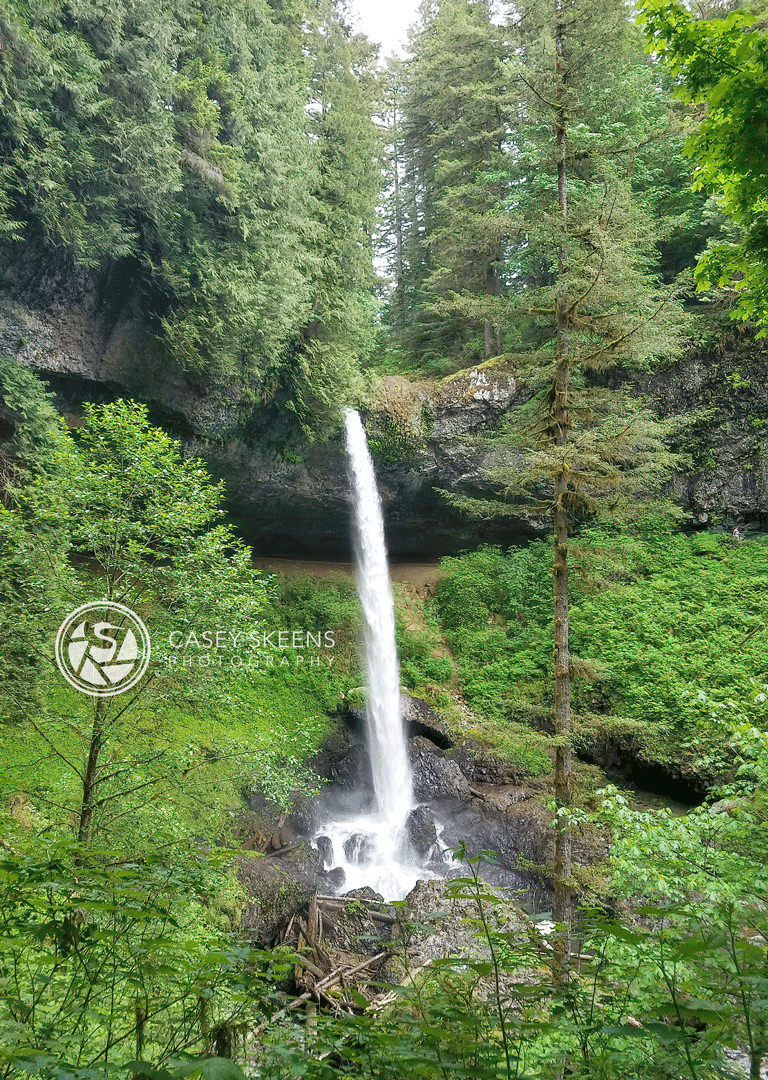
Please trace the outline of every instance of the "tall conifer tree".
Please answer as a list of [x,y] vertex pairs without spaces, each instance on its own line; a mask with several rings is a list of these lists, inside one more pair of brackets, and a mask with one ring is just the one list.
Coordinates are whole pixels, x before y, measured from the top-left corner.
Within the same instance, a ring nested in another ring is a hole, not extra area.
[[503,157],[509,124],[509,80],[505,65],[508,50],[504,28],[491,21],[487,5],[479,0],[442,0],[437,6],[423,9],[421,25],[413,40],[414,58],[404,65],[399,145],[400,175],[396,196],[400,210],[401,258],[393,305],[400,314],[400,339],[420,363],[437,365],[469,363],[500,352],[500,329],[487,318],[438,311],[436,306],[460,293],[495,296],[500,293],[505,234]]
[[[509,76],[517,88],[516,115],[505,160],[508,192],[507,294],[497,300],[496,323],[506,320],[518,340],[505,358],[514,363],[531,394],[518,411],[512,439],[523,452],[524,470],[499,476],[500,503],[471,508],[484,514],[509,513],[509,501],[525,500],[548,514],[553,533],[553,716],[555,739],[555,917],[567,929],[558,939],[559,972],[566,972],[574,887],[568,810],[572,801],[571,684],[574,662],[569,649],[569,546],[574,527],[590,515],[617,509],[628,496],[657,491],[667,474],[671,458],[664,448],[664,431],[636,400],[605,377],[612,368],[648,367],[655,358],[675,353],[683,319],[673,290],[658,279],[657,226],[644,195],[632,185],[639,150],[664,132],[666,123],[626,0],[532,0],[515,19],[516,54]],[[466,290],[443,307],[467,318],[488,312],[489,301]]]
[[[620,500],[622,495],[655,488],[665,472],[666,458],[657,425],[621,392],[607,387],[603,373],[618,366],[647,365],[654,357],[674,351],[679,316],[670,291],[660,286],[652,271],[656,261],[654,224],[632,192],[632,170],[638,147],[651,137],[659,120],[626,0],[533,0],[518,24],[520,54],[516,74],[521,89],[519,147],[515,157],[514,184],[521,236],[510,261],[511,275],[525,283],[514,308],[527,325],[528,349],[522,360],[536,389],[529,408],[534,424],[526,433],[528,469],[521,487],[536,489],[550,507],[553,533],[555,795],[555,918],[570,923],[573,889],[568,809],[571,799],[571,661],[569,639],[569,539],[579,518]],[[568,935],[561,938],[561,968],[567,964]]]

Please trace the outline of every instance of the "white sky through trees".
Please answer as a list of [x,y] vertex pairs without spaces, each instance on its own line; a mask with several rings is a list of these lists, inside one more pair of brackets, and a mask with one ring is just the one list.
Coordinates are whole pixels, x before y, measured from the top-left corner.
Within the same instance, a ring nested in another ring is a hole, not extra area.
[[417,19],[418,0],[350,0],[350,10],[354,18],[355,28],[360,30],[371,40],[381,46],[380,55],[382,59],[393,53],[403,54],[408,27]]

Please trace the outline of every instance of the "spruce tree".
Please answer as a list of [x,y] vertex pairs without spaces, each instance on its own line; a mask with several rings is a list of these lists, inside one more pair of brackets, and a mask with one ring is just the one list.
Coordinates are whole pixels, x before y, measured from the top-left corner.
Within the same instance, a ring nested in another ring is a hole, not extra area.
[[405,90],[402,61],[391,57],[384,76],[383,115],[385,138],[383,165],[383,199],[381,227],[377,236],[378,250],[385,260],[391,289],[386,316],[388,325],[395,336],[401,338],[406,327],[408,314],[406,300],[407,287],[405,246],[409,188],[406,182],[407,157],[404,143],[403,124],[404,120],[403,101]]
[[[553,723],[555,739],[555,795],[554,914],[565,930],[558,939],[557,958],[561,978],[567,970],[574,889],[569,814],[572,781],[571,682],[575,662],[570,653],[569,598],[570,543],[574,529],[591,515],[617,513],[629,498],[659,490],[670,469],[664,429],[610,372],[648,366],[676,351],[683,321],[674,290],[659,281],[658,228],[644,194],[632,185],[639,149],[664,134],[666,123],[626,0],[533,0],[515,20],[516,56],[510,75],[517,88],[516,120],[506,158],[509,194],[507,209],[514,238],[506,250],[505,274],[512,287],[497,302],[496,321],[506,319],[517,335],[514,349],[506,354],[529,389],[529,398],[513,419],[511,441],[522,451],[523,469],[496,475],[500,501],[481,506],[483,515],[508,514],[510,502],[523,503],[550,520],[553,538]],[[489,303],[466,291],[451,301],[452,310],[470,318]]]
[[[651,271],[656,259],[654,223],[632,195],[632,168],[637,146],[652,136],[656,120],[649,80],[625,0],[555,0],[554,5],[533,2],[519,22],[520,59],[516,73],[521,89],[521,129],[515,181],[523,233],[511,260],[511,272],[526,281],[516,309],[528,323],[529,349],[524,361],[537,388],[530,407],[535,417],[524,487],[535,487],[550,506],[553,534],[555,797],[555,917],[566,926],[570,923],[573,891],[568,809],[571,801],[571,661],[569,637],[569,542],[575,522],[629,493],[652,489],[664,473],[665,457],[658,427],[621,392],[610,389],[603,377],[608,368],[642,366],[674,349],[678,314],[670,291],[661,287]],[[567,963],[567,934],[560,948],[561,968]]]
[[441,0],[435,10],[427,9],[413,41],[414,57],[404,65],[398,191],[391,193],[399,202],[401,265],[392,305],[399,312],[400,340],[421,364],[456,367],[500,352],[500,329],[487,318],[437,310],[442,302],[464,292],[478,297],[498,295],[502,288],[502,254],[508,223],[503,211],[505,186],[502,165],[505,140],[509,125],[509,78],[504,66],[508,50],[504,29],[492,21],[486,4],[477,0]]
[[352,33],[336,0],[317,0],[311,10],[311,26],[308,36],[310,85],[309,130],[316,172],[312,192],[317,215],[310,244],[313,278],[308,318],[291,344],[283,382],[288,388],[287,404],[309,435],[313,427],[336,428],[340,402],[350,402],[361,394],[360,361],[370,355],[374,348],[373,241],[380,184],[381,139],[373,118],[378,109],[381,91],[373,46],[364,37]]

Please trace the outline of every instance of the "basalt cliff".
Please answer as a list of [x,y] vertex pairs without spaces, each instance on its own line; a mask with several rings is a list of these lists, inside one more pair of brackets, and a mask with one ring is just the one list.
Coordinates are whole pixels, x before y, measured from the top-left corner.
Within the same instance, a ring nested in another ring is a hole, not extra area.
[[[202,455],[214,475],[226,479],[231,513],[259,553],[338,558],[347,554],[349,531],[347,487],[340,439],[287,445],[277,420],[241,386],[201,383],[167,362],[131,299],[104,279],[97,285],[87,274],[50,270],[0,294],[0,354],[16,357],[46,379],[61,411],[74,419],[83,401],[129,396],[148,402],[154,419],[181,438],[187,452]],[[523,513],[476,525],[449,504],[445,492],[477,498],[488,492],[495,467],[516,467],[515,452],[490,438],[505,416],[526,398],[525,384],[511,362],[483,366],[443,380],[418,382],[396,376],[377,380],[370,405],[369,428],[385,509],[390,549],[394,557],[435,556],[486,542],[515,543],[538,533],[541,523]],[[699,526],[764,528],[768,515],[768,348],[736,329],[703,337],[680,360],[662,365],[652,374],[627,376],[649,398],[660,415],[679,417],[677,442],[688,460],[673,482],[673,492]]]

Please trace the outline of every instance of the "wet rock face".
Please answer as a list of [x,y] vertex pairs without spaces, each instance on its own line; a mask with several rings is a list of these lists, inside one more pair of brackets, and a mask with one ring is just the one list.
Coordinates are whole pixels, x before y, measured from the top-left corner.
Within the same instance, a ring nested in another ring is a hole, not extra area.
[[430,800],[444,798],[451,798],[465,800],[471,797],[470,784],[457,762],[449,757],[430,741],[420,735],[410,740],[411,760],[415,797],[420,800]]
[[[341,439],[307,445],[287,459],[241,384],[200,386],[164,356],[152,331],[142,320],[134,283],[96,279],[68,265],[55,266],[49,255],[21,281],[0,283],[0,354],[13,356],[48,379],[62,411],[76,413],[83,401],[129,396],[148,402],[153,417],[181,438],[187,452],[202,455],[215,475],[226,480],[231,512],[258,553],[348,558],[350,529],[347,478]],[[389,551],[395,556],[438,556],[482,543],[515,543],[539,533],[543,523],[523,514],[477,527],[448,505],[440,490],[476,498],[489,493],[488,470],[519,467],[520,457],[514,450],[490,446],[478,439],[527,396],[511,370],[502,366],[478,368],[435,384],[421,383],[411,392],[431,417],[420,441],[395,460],[379,455],[376,470],[385,511]],[[701,351],[649,374],[618,375],[649,395],[660,415],[684,415],[687,421],[679,443],[693,460],[674,480],[673,491],[703,527],[720,522],[768,526],[768,348],[734,331],[711,353]]]
[[417,862],[426,863],[431,852],[438,838],[438,833],[434,817],[427,807],[421,806],[411,811],[406,822],[405,830],[407,842]]
[[346,879],[345,871],[340,867],[335,867],[326,873],[326,881],[329,893],[333,894],[339,892],[344,886]]
[[[460,744],[445,750],[424,735],[417,735],[408,740],[416,800],[420,803],[407,820],[405,842],[414,861],[442,877],[451,872],[436,844],[439,835],[440,845],[453,849],[464,845],[469,856],[484,851],[498,852],[498,862],[482,861],[482,877],[490,883],[542,895],[545,907],[550,899],[529,874],[517,868],[522,857],[543,864],[551,855],[552,832],[539,788],[515,778],[513,769],[476,746]],[[344,776],[342,789],[328,786],[315,804],[316,825],[334,814],[328,812],[329,805],[345,813],[345,800],[351,800],[356,786],[353,773],[334,764],[334,753],[340,754],[343,761],[355,761],[355,744],[363,753],[364,732],[352,717],[352,727],[333,735],[320,756],[327,773]],[[422,723],[442,733],[440,739],[453,742],[455,737],[435,712],[419,702]],[[364,853],[365,836],[350,838],[343,853],[351,860]],[[360,812],[361,801],[346,803],[351,812]],[[404,714],[408,716],[409,702],[404,700]],[[325,866],[332,862],[324,851]],[[356,787],[366,787],[363,779]]]
[[[127,395],[149,403],[152,417],[182,439],[186,452],[204,457],[214,475],[225,480],[231,513],[258,553],[348,558],[351,554],[349,500],[344,451],[340,436],[325,444],[311,443],[287,457],[242,385],[199,386],[164,355],[131,294],[67,266],[36,275],[37,287],[0,284],[0,354],[15,357],[48,380],[62,412],[77,413],[84,400],[99,401]],[[500,462],[498,450],[473,448],[467,438],[488,428],[517,400],[518,386],[511,371],[476,371],[429,390],[430,429],[427,438],[404,459],[377,462],[390,551],[394,556],[438,555],[486,541],[513,542],[531,534],[531,524],[523,517],[481,530],[448,506],[436,489],[474,495],[487,484],[483,471]]]
[[452,750],[450,757],[457,765],[468,781],[473,784],[511,784],[520,779],[520,772],[513,764],[500,758],[479,743],[469,740]]
[[347,791],[361,787],[372,788],[372,780],[369,761],[364,745],[361,720],[360,724],[354,726],[344,723],[339,723],[328,737],[320,751],[310,763],[315,772],[323,779],[331,783],[341,791]]
[[362,833],[357,833],[347,839],[343,845],[345,857],[349,863],[358,864],[365,864],[370,860],[373,850],[373,845],[370,837]]
[[409,728],[409,734],[424,737],[443,750],[448,749],[454,745],[455,739],[447,723],[437,712],[420,699],[404,694],[402,698],[403,706],[403,717]]
[[768,527],[768,346],[765,341],[755,341],[748,328],[731,326],[711,350],[701,349],[676,362],[632,378],[639,390],[649,396],[655,410],[663,417],[677,417],[682,421],[675,442],[690,458],[689,465],[674,478],[671,494],[693,513],[695,521],[702,527],[715,525]]

